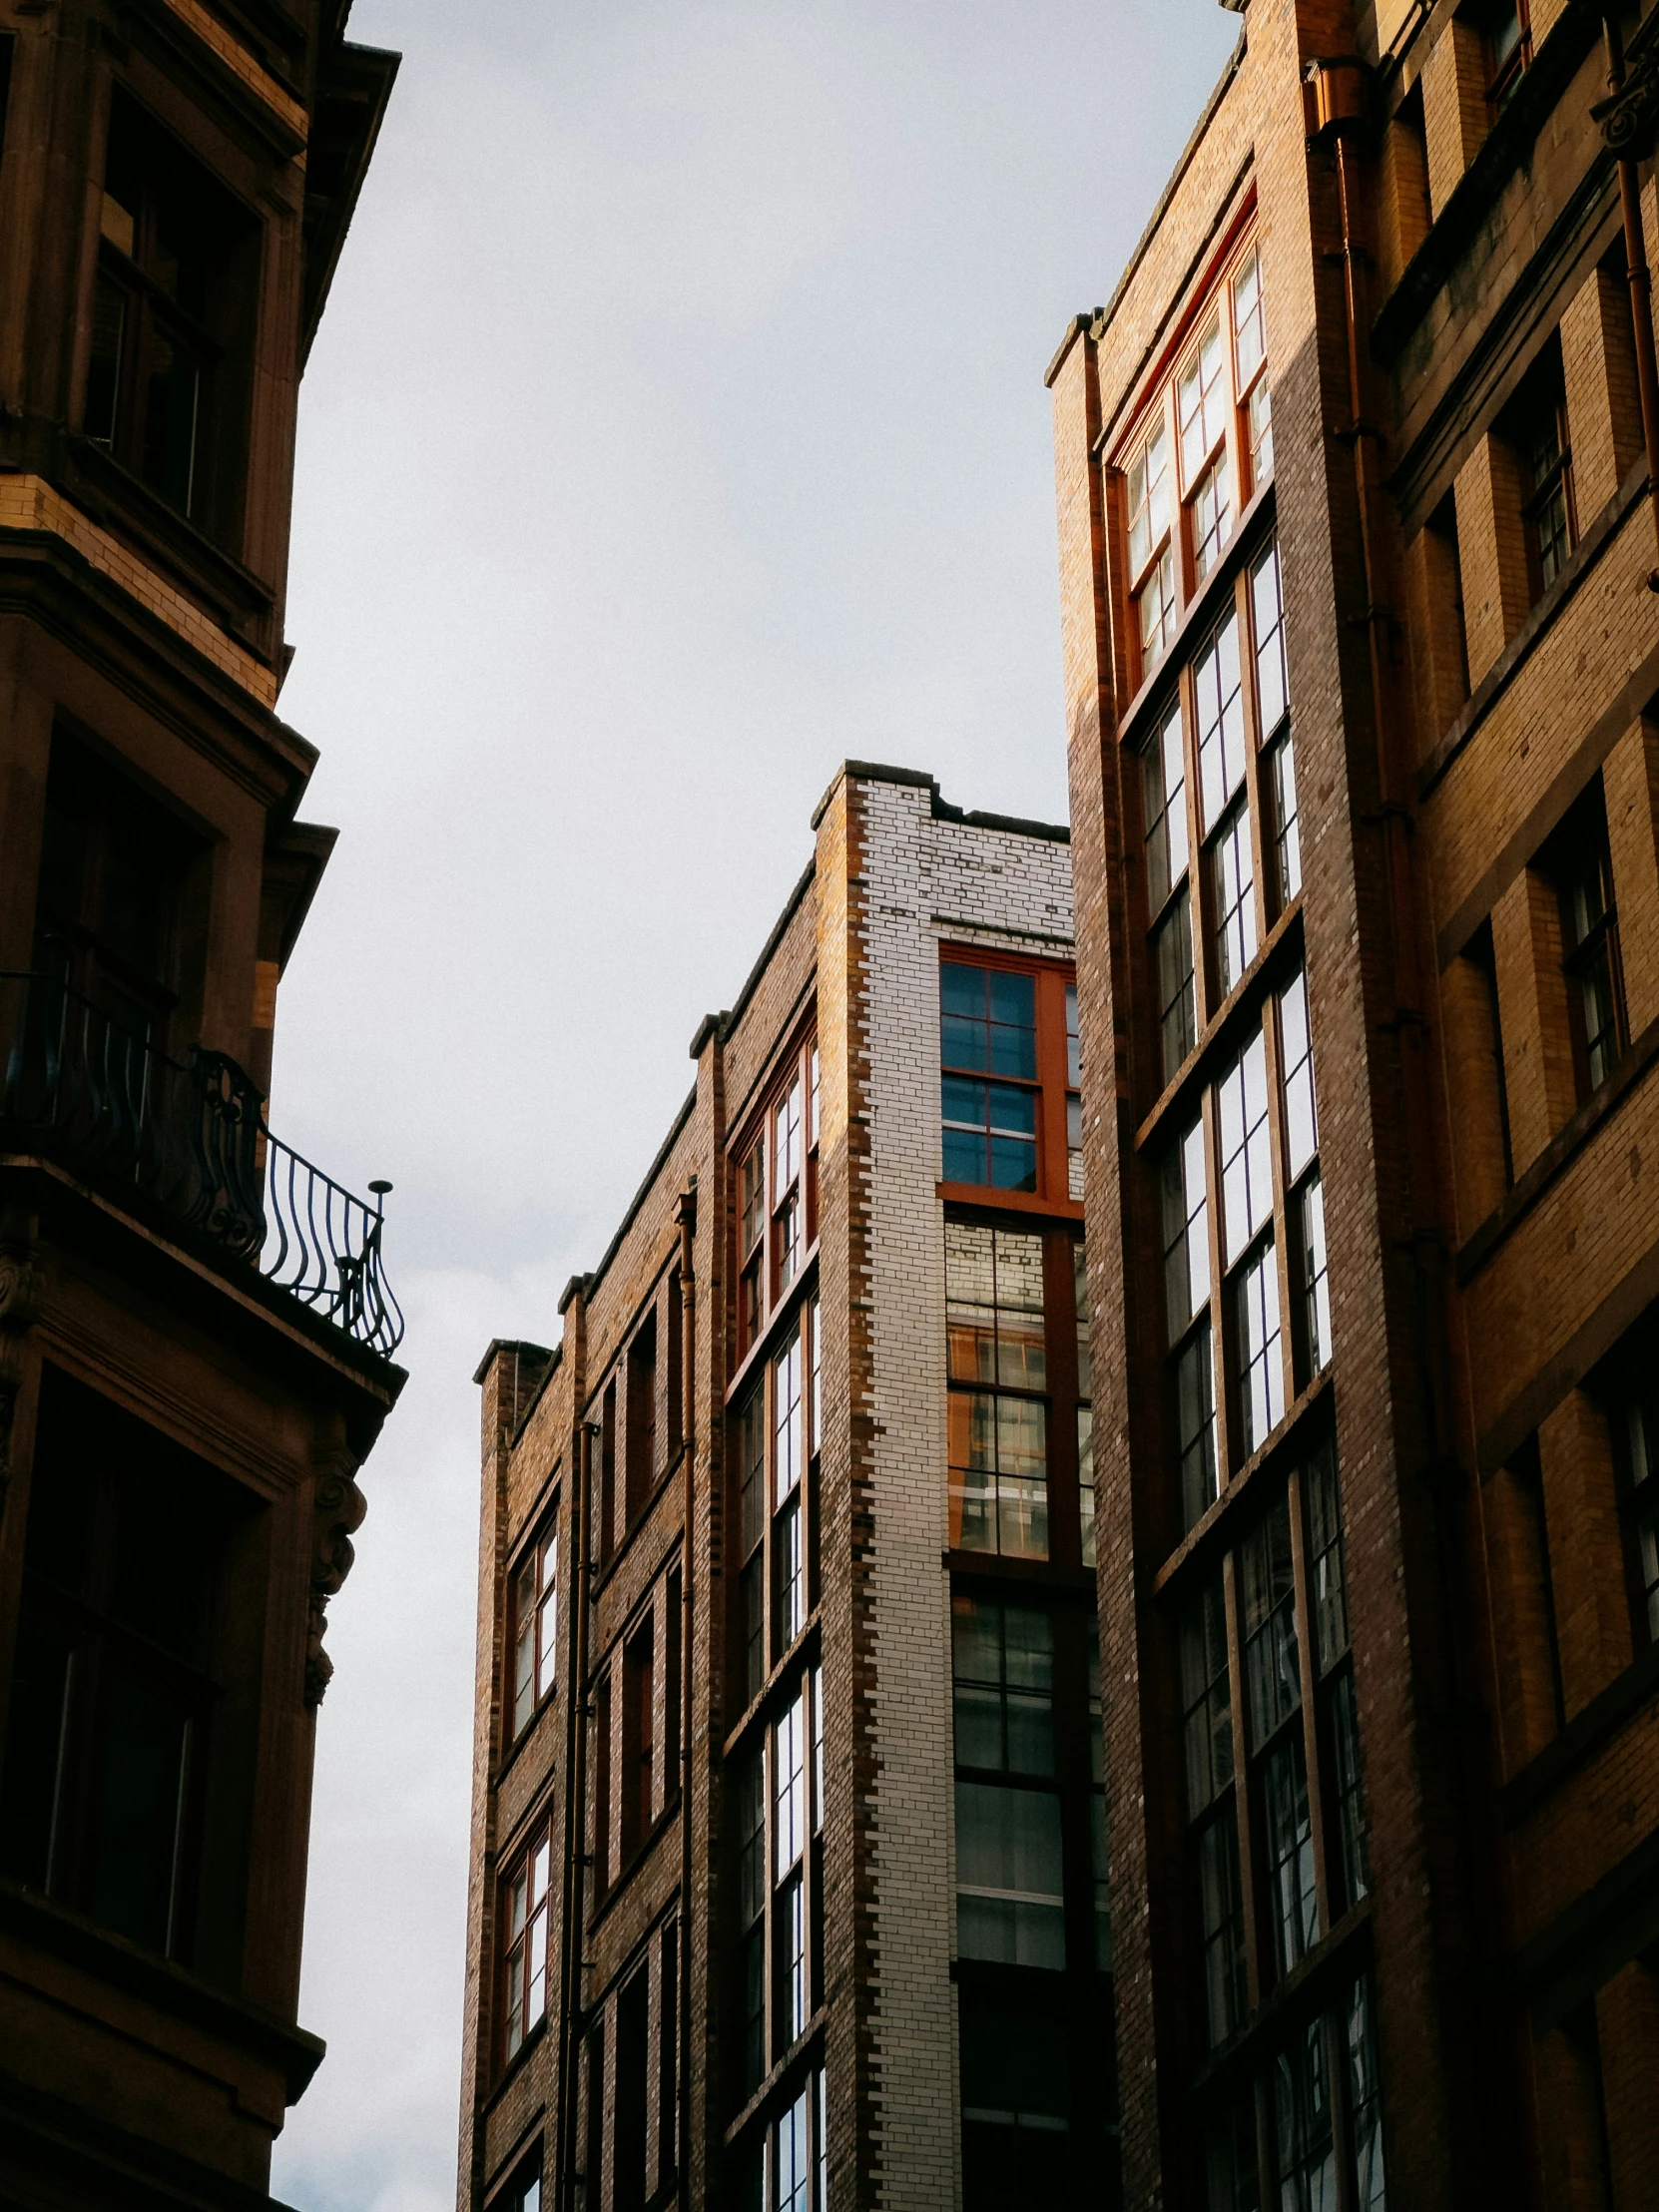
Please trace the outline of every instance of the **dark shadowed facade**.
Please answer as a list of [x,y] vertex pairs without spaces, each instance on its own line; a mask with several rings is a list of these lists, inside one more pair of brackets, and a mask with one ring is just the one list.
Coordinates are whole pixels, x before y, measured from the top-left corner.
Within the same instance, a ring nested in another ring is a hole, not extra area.
[[729,2212],[1115,2202],[1087,1347],[1066,832],[949,808],[925,776],[848,764],[818,811],[815,856],[735,1006],[698,1028],[695,1086],[606,1256],[565,1292],[558,1349],[498,1342],[485,1357],[474,1809],[458,2204],[467,2212],[627,2212],[678,2204]]
[[278,716],[296,390],[395,71],[395,57],[345,44],[342,0],[0,0],[0,2201],[24,2209],[264,2206],[274,2140],[322,2053],[296,2020],[315,1714],[329,1675],[322,1622],[364,1507],[353,1479],[398,1391],[401,1322],[380,1270],[380,1196],[357,1199],[283,1145],[265,1116],[278,985],[334,837],[296,818],[316,756]]
[[1659,240],[1649,161],[1659,70],[1655,12],[1516,0],[1240,0],[1241,43],[1108,309],[1078,319],[1053,364],[1097,1420],[1098,1560],[1125,2202],[1138,2208],[1525,2206],[1643,2212],[1659,2199],[1659,1468],[1654,1380],[1659,1331],[1659,642],[1647,263]]

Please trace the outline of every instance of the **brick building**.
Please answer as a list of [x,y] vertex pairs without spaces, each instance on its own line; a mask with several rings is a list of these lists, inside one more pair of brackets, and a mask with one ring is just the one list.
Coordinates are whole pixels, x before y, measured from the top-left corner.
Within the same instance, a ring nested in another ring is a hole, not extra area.
[[1640,2212],[1659,2204],[1659,1500],[1653,1383],[1659,1292],[1659,626],[1648,261],[1659,249],[1650,137],[1659,88],[1659,12],[1558,0],[1238,0],[1240,43],[1107,309],[1076,319],[1052,365],[1098,1418],[1098,1553],[1124,2197],[1134,2207],[1532,2205]]
[[485,1354],[478,1661],[459,2203],[470,2208],[818,2208],[886,2202],[909,2210],[1110,2199],[1109,1924],[1103,1912],[1088,1364],[1084,1314],[1066,831],[959,812],[921,775],[848,765],[818,810],[814,856],[734,1007],[698,1027],[693,1089],[603,1260],[566,1289],[558,1349],[498,1342]]
[[400,1320],[380,1268],[380,1196],[359,1201],[283,1144],[265,1118],[278,986],[335,834],[298,819],[315,752],[277,713],[296,393],[397,62],[344,41],[344,0],[0,0],[0,2201],[23,2212],[267,2206],[273,2141],[322,2053],[296,2020],[315,1712],[329,1674],[322,1627],[364,1508],[354,1477],[398,1391]]

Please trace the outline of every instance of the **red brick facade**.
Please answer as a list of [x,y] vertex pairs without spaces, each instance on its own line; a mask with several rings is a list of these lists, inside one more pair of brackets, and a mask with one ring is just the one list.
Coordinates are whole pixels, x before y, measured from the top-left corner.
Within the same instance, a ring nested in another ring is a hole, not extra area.
[[[1659,618],[1617,163],[1589,110],[1608,90],[1596,10],[1534,1],[1511,62],[1500,10],[1249,0],[1238,50],[1109,308],[1074,325],[1052,368],[1085,1086],[1103,1651],[1126,2203],[1136,2206],[1538,2204],[1635,2210],[1659,2200],[1650,2113],[1632,2085],[1659,2080],[1654,1944],[1659,1936],[1659,1622],[1648,1406],[1659,1267],[1650,1157],[1656,835],[1650,724]],[[1231,541],[1203,574],[1206,332],[1244,350],[1250,242],[1261,252],[1273,460],[1252,470],[1250,422],[1230,427]],[[1171,642],[1143,648],[1153,413],[1165,389],[1192,443],[1169,462],[1178,598]],[[1211,1478],[1182,1391],[1202,1368],[1217,1395]],[[1305,977],[1318,1152],[1302,1132],[1300,975]],[[1170,1271],[1204,1231],[1208,1274],[1177,1312]],[[1282,577],[1288,720],[1275,671],[1269,544]],[[1194,950],[1187,1028],[1175,988],[1178,904]],[[1181,816],[1157,748],[1166,725],[1187,775]],[[1627,15],[1633,83],[1653,24]],[[1228,682],[1238,685],[1242,757],[1231,767]]]

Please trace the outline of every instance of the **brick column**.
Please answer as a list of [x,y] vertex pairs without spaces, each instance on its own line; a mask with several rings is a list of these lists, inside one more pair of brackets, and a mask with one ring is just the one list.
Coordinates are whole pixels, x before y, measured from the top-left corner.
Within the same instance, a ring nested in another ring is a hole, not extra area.
[[1643,441],[1627,285],[1599,266],[1568,303],[1561,317],[1560,334],[1576,511],[1581,531],[1612,497],[1642,449]]
[[1432,213],[1436,219],[1485,137],[1488,125],[1485,91],[1485,59],[1480,33],[1464,21],[1452,21],[1443,28],[1424,64],[1421,77],[1428,186]]
[[1539,1424],[1538,1439],[1564,1705],[1569,1720],[1632,1661],[1631,1625],[1608,1423],[1598,1403],[1576,1388]]
[[1639,1035],[1659,1014],[1659,725],[1644,719],[1636,722],[1614,748],[1603,768],[1603,784],[1628,1022],[1632,1036]]
[[1502,895],[1491,913],[1513,1168],[1518,1178],[1577,1109],[1576,1079],[1573,1068],[1558,905],[1553,887],[1532,869],[1523,869]]
[[1455,483],[1455,508],[1463,589],[1469,684],[1477,687],[1530,611],[1531,597],[1521,510],[1523,499],[1518,463],[1506,441],[1489,431],[1464,462]]
[[1386,298],[1429,229],[1429,200],[1425,142],[1422,128],[1398,114],[1382,128],[1378,177],[1378,297]]
[[1638,1959],[1628,1964],[1597,1992],[1596,2005],[1614,2212],[1648,2212],[1659,2203],[1659,1975]]

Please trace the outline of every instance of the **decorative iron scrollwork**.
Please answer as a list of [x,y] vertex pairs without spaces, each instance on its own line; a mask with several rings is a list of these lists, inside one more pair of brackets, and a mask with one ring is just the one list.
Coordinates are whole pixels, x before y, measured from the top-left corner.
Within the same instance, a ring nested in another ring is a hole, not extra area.
[[1624,81],[1616,91],[1590,109],[1592,117],[1599,125],[1606,144],[1618,157],[1642,158],[1652,151],[1655,129],[1659,122],[1659,37],[1655,37],[1651,16],[1626,52]]

